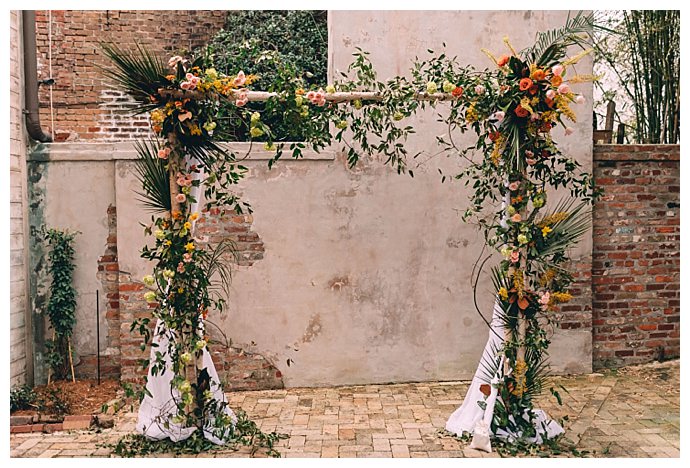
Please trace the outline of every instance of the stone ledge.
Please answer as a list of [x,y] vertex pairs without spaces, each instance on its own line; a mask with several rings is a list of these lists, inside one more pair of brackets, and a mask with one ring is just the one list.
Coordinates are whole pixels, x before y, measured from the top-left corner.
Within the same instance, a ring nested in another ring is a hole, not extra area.
[[[28,155],[28,160],[36,162],[67,162],[98,161],[103,162],[121,160],[134,160],[138,158],[133,141],[121,141],[119,142],[100,142],[96,143],[74,142],[39,144]],[[246,158],[243,156],[249,152],[252,145],[248,143],[226,143],[219,146],[238,154],[238,163],[249,163],[253,161],[267,161],[274,156],[275,152],[264,150],[261,144],[254,144]],[[280,160],[287,161],[331,161],[335,159],[336,151],[330,148],[325,149],[319,153],[307,148],[303,149],[303,157],[296,159],[292,159],[288,143]]]

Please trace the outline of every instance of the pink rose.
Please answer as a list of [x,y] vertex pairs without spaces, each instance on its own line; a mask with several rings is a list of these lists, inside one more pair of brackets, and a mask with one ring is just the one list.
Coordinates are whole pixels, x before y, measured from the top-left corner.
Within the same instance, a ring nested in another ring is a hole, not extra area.
[[309,91],[308,93],[307,91],[306,97],[309,101],[313,101],[316,93],[313,91]]
[[541,305],[542,310],[546,310],[548,307],[550,300],[550,294],[547,290],[547,292],[543,293],[538,301]]
[[184,81],[180,83],[180,88],[184,90],[188,90],[193,88],[191,88],[191,83],[187,82],[188,81]]
[[185,77],[187,81],[191,81],[194,77],[195,76],[191,73],[186,73]]
[[509,188],[511,191],[515,191],[519,188],[520,184],[520,182],[518,181],[514,181],[509,184]]
[[570,127],[566,127],[565,130],[565,135],[568,136],[574,133],[574,130]]
[[554,99],[556,95],[556,92],[553,90],[551,89],[546,92],[546,98],[549,99]]
[[498,111],[494,113],[494,118],[499,122],[501,122],[505,117],[505,112],[501,111]]
[[511,221],[517,223],[521,221],[522,219],[520,214],[519,213],[515,213],[511,218]]
[[180,56],[174,56],[169,59],[168,66],[171,68],[176,67],[176,66],[178,63],[183,61],[183,58]]
[[485,87],[482,85],[476,85],[474,89],[475,93],[479,95],[480,95],[484,94],[485,90]]
[[186,200],[186,195],[182,193],[180,193],[176,195],[175,200],[179,203],[184,203]]
[[185,271],[185,267],[183,263],[181,262],[180,261],[177,267],[177,271],[180,273],[184,273]]
[[169,155],[171,151],[170,148],[163,148],[158,150],[158,157],[161,159],[168,159]]
[[534,155],[534,153],[530,150],[526,150],[525,153],[526,156],[529,157],[533,157]]
[[520,258],[520,254],[519,251],[513,251],[510,255],[510,259],[512,263],[516,263],[518,262]]
[[564,83],[558,87],[558,93],[561,94],[567,94],[571,92],[571,90],[568,84]]
[[190,253],[187,253],[183,254],[183,261],[186,263],[190,263],[192,260],[192,254]]
[[526,161],[530,166],[533,166],[537,162],[536,160],[531,158],[527,158]]
[[234,86],[240,86],[244,85],[246,81],[246,77],[243,71],[240,71],[237,75],[235,79],[233,81]]
[[584,104],[586,101],[585,97],[583,95],[579,95],[575,98],[575,102],[578,104]]
[[531,113],[530,119],[531,121],[535,121],[539,119],[539,114],[535,112],[532,115]]
[[552,71],[553,75],[560,76],[561,76],[564,70],[564,68],[563,66],[559,64],[552,67]]

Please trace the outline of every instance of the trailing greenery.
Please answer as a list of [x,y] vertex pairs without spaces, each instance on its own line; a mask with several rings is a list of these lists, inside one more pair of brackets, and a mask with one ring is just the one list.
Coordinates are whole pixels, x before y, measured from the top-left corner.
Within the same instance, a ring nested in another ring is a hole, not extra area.
[[[547,458],[560,457],[566,455],[570,455],[576,458],[583,458],[596,454],[587,450],[578,450],[574,444],[567,442],[563,436],[547,439],[542,444],[530,443],[519,439],[510,441],[508,440],[496,439],[492,440],[492,448],[502,457],[532,457]],[[440,430],[438,436],[445,437],[451,437],[466,444],[470,443],[472,439],[472,435],[466,432],[459,436],[445,430]]]
[[250,455],[262,454],[271,457],[280,457],[280,453],[275,447],[277,442],[282,439],[286,439],[287,435],[274,432],[268,433],[262,432],[254,422],[250,420],[243,411],[238,411],[236,423],[232,427],[230,435],[225,440],[225,445],[219,446],[206,439],[197,431],[188,438],[174,443],[170,439],[160,440],[151,440],[140,434],[130,434],[123,437],[115,444],[104,444],[100,446],[113,449],[113,454],[124,457],[144,456],[158,454],[170,454],[179,455],[218,451],[237,450],[244,446],[251,448]]
[[66,379],[70,371],[70,341],[76,321],[76,291],[73,285],[74,261],[74,240],[78,232],[71,232],[54,228],[46,231],[45,238],[50,245],[49,262],[49,271],[52,278],[49,301],[47,307],[47,315],[54,333],[54,338],[47,343],[48,351],[47,359],[52,371],[53,378],[57,380]]

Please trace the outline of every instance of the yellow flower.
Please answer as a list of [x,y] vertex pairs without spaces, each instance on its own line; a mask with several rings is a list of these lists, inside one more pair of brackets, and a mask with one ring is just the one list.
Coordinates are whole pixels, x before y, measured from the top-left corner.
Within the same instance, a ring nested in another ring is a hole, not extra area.
[[498,292],[499,296],[504,300],[507,299],[508,295],[507,289],[505,287],[501,287]]
[[191,221],[195,221],[199,216],[198,212],[195,212],[191,214],[190,219]]
[[179,287],[178,289],[178,293],[182,294],[184,292],[184,288],[183,287]]
[[190,242],[185,245],[185,249],[189,252],[193,251],[195,248],[194,243],[192,242]]
[[479,115],[477,111],[476,110],[476,103],[472,103],[467,109],[466,111],[465,118],[468,123],[472,123],[477,121],[478,119],[479,121]]
[[572,295],[566,292],[552,292],[550,296],[551,301],[550,302],[554,304],[564,303],[568,302],[572,299]]
[[163,243],[167,246],[171,246],[172,242],[171,240],[167,240]]
[[192,227],[190,222],[185,222],[183,226],[184,229],[188,230],[192,229],[190,228]]
[[552,232],[552,228],[551,228],[548,226],[544,226],[542,229],[542,235],[545,239],[549,233]]
[[198,136],[202,134],[201,129],[196,125],[192,125],[190,129],[190,131],[191,135],[196,136]]

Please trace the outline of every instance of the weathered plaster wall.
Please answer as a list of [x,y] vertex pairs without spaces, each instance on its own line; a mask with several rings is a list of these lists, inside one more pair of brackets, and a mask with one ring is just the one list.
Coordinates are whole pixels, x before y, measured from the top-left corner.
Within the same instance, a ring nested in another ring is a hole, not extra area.
[[[472,376],[489,332],[472,307],[470,275],[482,243],[478,232],[460,219],[468,193],[461,184],[441,184],[436,168],[453,171],[455,161],[439,157],[415,169],[415,179],[398,175],[379,161],[365,161],[350,171],[343,156],[334,150],[298,161],[283,161],[270,172],[261,156],[249,160],[250,174],[239,188],[255,210],[252,228],[262,241],[265,255],[251,266],[237,267],[227,315],[209,317],[240,347],[267,357],[277,367],[287,387],[373,382],[460,379]],[[368,51],[382,79],[405,72],[415,54],[424,57],[427,48],[440,49],[443,41],[448,45],[448,53],[480,68],[492,65],[479,50],[482,46],[502,54],[502,36],[508,33],[517,49],[531,43],[534,31],[562,25],[566,12],[331,12],[330,48],[332,73],[347,66],[356,45]],[[118,212],[117,232],[119,269],[136,281],[150,269],[138,256],[145,239],[139,223],[150,219],[135,199],[136,181],[131,172],[131,149],[89,152],[88,145],[76,145],[85,153],[72,159],[117,159],[113,162],[54,162],[46,172],[50,190],[71,200],[46,202],[46,218],[85,232],[79,239],[85,246],[78,267],[90,270],[80,274],[81,290],[88,296],[95,288],[97,259],[103,252],[107,235],[107,208],[113,200]],[[591,328],[556,329],[552,360],[557,371],[577,372],[591,369]],[[557,135],[565,151],[577,157],[586,169],[591,169],[591,104],[579,107],[576,133],[568,138]],[[419,135],[409,143],[411,151],[424,150],[428,156],[436,151],[435,136],[444,130],[436,125],[433,111],[413,120]],[[490,284],[486,275],[481,282],[479,301],[485,314],[491,314]],[[591,252],[591,238],[577,248],[586,272]],[[93,305],[88,300],[80,304],[79,318],[91,324]],[[93,349],[87,325],[83,329],[82,348]],[[591,86],[581,85],[578,89],[591,101]],[[68,211],[69,204],[89,204],[82,210]],[[584,73],[592,66],[586,59],[578,67]],[[80,189],[60,188],[78,180]]]

